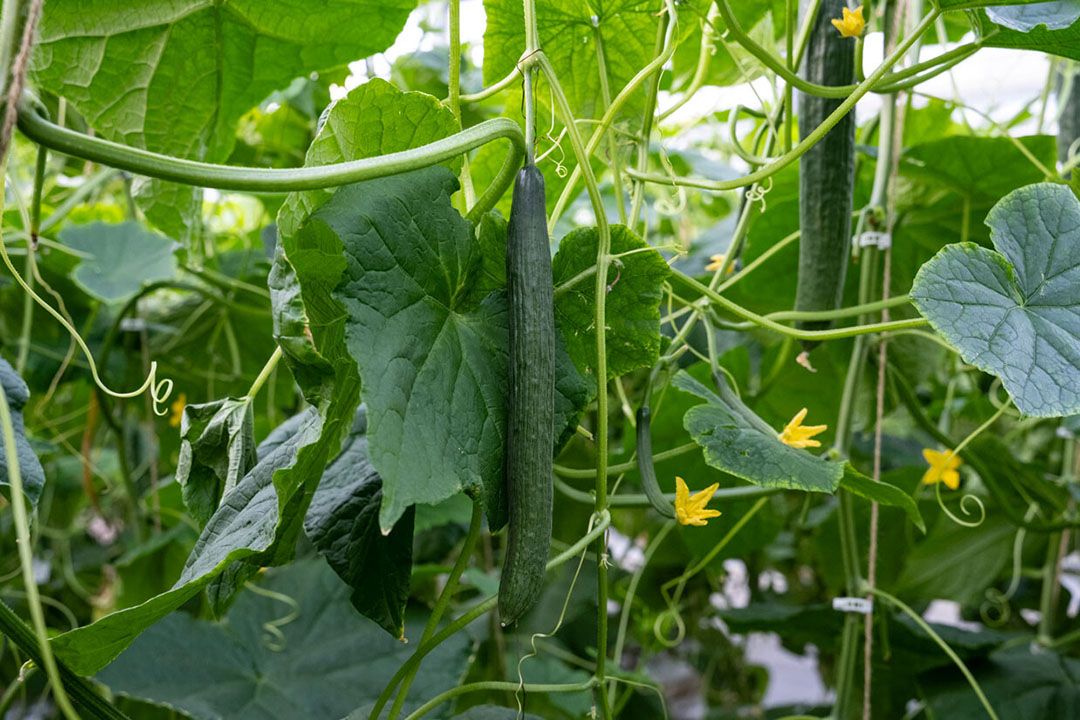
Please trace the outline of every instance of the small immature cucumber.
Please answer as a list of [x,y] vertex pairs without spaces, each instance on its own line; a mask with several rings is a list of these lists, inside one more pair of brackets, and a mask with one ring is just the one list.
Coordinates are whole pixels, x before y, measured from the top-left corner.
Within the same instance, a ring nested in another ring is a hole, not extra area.
[[507,545],[498,598],[500,618],[504,626],[518,620],[539,597],[544,583],[552,529],[553,483],[555,330],[553,306],[553,284],[546,214],[544,178],[535,165],[527,165],[519,172],[514,188],[509,224],[506,259],[509,308],[509,394],[505,472],[509,511]]
[[653,463],[651,444],[651,414],[648,406],[642,405],[636,413],[637,463],[642,486],[645,494],[649,502],[655,510],[665,517],[670,518],[675,518],[674,506],[663,493],[658,484]]
[[[835,309],[841,304],[850,253],[851,218],[855,160],[855,113],[848,113],[821,140],[802,156],[800,163],[800,250],[795,309],[799,311],[823,311]],[[854,83],[854,39],[842,37],[830,21],[840,17],[847,4],[844,0],[822,0],[810,38],[804,63],[804,78],[812,83],[824,85],[848,85]],[[822,98],[800,93],[798,97],[798,115],[800,136],[804,138],[823,122],[840,104],[842,100]],[[829,326],[829,322],[800,323],[804,329],[822,329]]]

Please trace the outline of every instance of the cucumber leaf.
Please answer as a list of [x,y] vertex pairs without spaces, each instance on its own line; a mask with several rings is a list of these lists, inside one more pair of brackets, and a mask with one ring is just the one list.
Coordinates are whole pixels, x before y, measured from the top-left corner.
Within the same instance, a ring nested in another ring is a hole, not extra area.
[[[223,0],[211,3],[195,0],[117,3],[112,0],[50,0],[44,10],[32,68],[36,86],[66,98],[99,134],[111,140],[172,155],[216,162],[225,161],[236,140],[236,128],[243,114],[297,77],[335,68],[386,49],[402,29],[417,0],[323,0],[315,13],[307,0]],[[172,237],[185,240],[197,227],[200,191],[158,181],[140,181],[135,190],[149,220]]]
[[855,470],[849,462],[845,467],[844,475],[840,483],[840,488],[860,497],[882,505],[896,507],[904,511],[915,526],[925,533],[926,526],[916,503],[912,496],[900,488],[884,481],[876,481]]
[[[371,157],[406,150],[444,138],[458,131],[460,127],[451,110],[432,96],[418,92],[402,92],[386,81],[374,78],[350,91],[346,96],[334,104],[306,154],[305,166],[317,166]],[[332,196],[337,188],[290,193],[277,216],[279,232],[285,236],[293,234],[303,220]],[[456,172],[462,164],[459,157],[444,163]]]
[[1025,5],[990,7],[986,9],[987,17],[996,24],[1009,29],[1025,33],[1037,29],[1040,25],[1051,31],[1066,29],[1080,19],[1080,0],[1053,0],[1049,2],[1039,2]]
[[684,415],[684,426],[696,443],[702,447],[706,464],[759,486],[828,493],[836,492],[844,475],[845,463],[816,456],[805,450],[791,447],[778,440],[777,434],[729,391],[722,398],[684,371],[680,371],[672,381],[675,387],[706,400],[706,404],[694,406]]
[[59,235],[63,244],[83,255],[73,275],[75,281],[91,296],[105,302],[119,302],[135,294],[147,283],[174,278],[177,272],[177,263],[174,253],[177,243],[133,221],[116,224],[96,223],[66,227]]
[[[536,17],[539,39],[560,78],[576,117],[598,117],[603,111],[599,69],[597,63],[598,42],[604,50],[610,88],[622,88],[653,56],[658,17],[656,4],[650,0],[618,0],[602,3],[581,2],[577,0],[550,0],[537,4]],[[492,85],[514,70],[525,49],[523,6],[518,0],[485,0],[486,23],[483,41],[484,50],[483,77],[485,86]],[[634,103],[640,108],[645,93],[640,88],[628,109],[632,112]],[[546,93],[538,91],[538,98],[547,98]]]
[[[372,461],[383,480],[380,526],[387,532],[413,503],[434,504],[464,490],[482,498],[494,528],[505,522],[502,469],[505,425],[507,334],[505,293],[500,290],[481,297],[472,289],[481,279],[483,262],[474,230],[451,205],[450,196],[457,188],[457,181],[446,167],[433,167],[342,188],[299,227],[291,257],[300,277],[311,277],[330,289],[328,297],[364,383],[363,397],[368,409],[368,441]],[[572,367],[560,360],[556,399],[557,434],[562,435],[589,397]]]
[[[663,295],[662,287],[671,272],[662,255],[624,226],[614,224],[611,228],[611,254],[623,256],[614,258],[609,266],[606,303],[607,369],[609,378],[620,376],[639,368],[653,365],[658,359],[660,344],[660,305]],[[595,272],[585,275],[588,270],[595,267],[598,239],[597,228],[581,228],[570,233],[562,239],[551,266],[556,287],[555,316],[560,332],[566,341],[571,358],[582,373],[595,379],[596,335],[595,327],[596,281]]]
[[986,217],[995,251],[966,242],[947,246],[921,268],[913,283],[912,298],[919,310],[967,362],[998,376],[1020,410],[1025,414],[1045,418],[1080,413],[1080,200],[1065,186],[1043,183],[1018,189],[1001,200]]
[[1080,0],[1057,0],[1052,2],[988,8],[984,11],[973,13],[972,22],[983,46],[1029,50],[1080,60]]
[[[36,506],[45,482],[44,471],[26,436],[22,410],[29,398],[29,391],[27,385],[6,360],[0,357],[0,391],[5,393],[14,432],[16,462],[19,468],[23,492],[32,507]],[[7,455],[6,443],[0,437],[0,488],[10,500],[9,471],[9,461]]]
[[[342,718],[357,706],[373,702],[394,673],[415,649],[384,634],[375,624],[358,616],[348,603],[349,590],[320,560],[307,560],[266,574],[259,584],[262,589],[278,594],[275,598],[249,591],[241,593],[223,622],[213,623],[195,619],[186,613],[174,613],[146,633],[97,677],[115,693],[180,710],[192,717],[246,719]],[[468,664],[469,644],[466,635],[454,635],[432,652],[422,679],[409,694],[406,713],[415,708],[426,698],[457,685]],[[424,620],[418,617],[408,623],[412,634],[419,638]],[[172,672],[160,660],[165,656],[184,672]]]
[[180,430],[181,444],[175,479],[181,485],[184,503],[195,520],[204,525],[217,508],[222,497],[230,492],[257,462],[251,403],[249,398],[226,398],[202,404],[189,404],[184,407]]
[[398,640],[405,640],[405,608],[409,596],[412,564],[414,512],[410,507],[387,536],[382,534],[378,520],[382,497],[382,481],[371,462],[368,450],[366,412],[361,405],[342,452],[327,468],[309,507],[304,526],[306,534],[337,574],[350,587],[352,604],[362,614],[375,622]]

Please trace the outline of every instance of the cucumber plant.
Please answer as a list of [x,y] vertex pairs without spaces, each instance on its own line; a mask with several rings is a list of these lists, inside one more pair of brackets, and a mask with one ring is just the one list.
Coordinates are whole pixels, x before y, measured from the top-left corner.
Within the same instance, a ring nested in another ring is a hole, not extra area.
[[[1076,144],[1080,16],[1073,2],[770,0],[643,0],[639,2],[286,0],[115,4],[106,0],[0,0],[0,166],[0,666],[0,717],[88,718],[685,718],[1060,718],[1076,705],[1080,629],[1075,600],[1080,459],[1080,218]],[[1035,67],[1001,103],[986,98],[998,66]],[[796,664],[756,645],[762,636],[804,658]]]

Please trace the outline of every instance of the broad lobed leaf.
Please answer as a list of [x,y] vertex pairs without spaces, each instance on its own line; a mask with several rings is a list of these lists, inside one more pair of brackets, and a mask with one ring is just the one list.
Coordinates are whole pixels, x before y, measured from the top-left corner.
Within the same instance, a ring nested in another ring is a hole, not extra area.
[[971,364],[999,376],[1019,409],[1026,414],[1041,417],[1070,415],[1080,411],[1080,200],[1065,186],[1044,183],[1024,187],[1009,194],[995,206],[986,219],[996,251],[969,244],[948,245],[918,271],[912,290],[912,300],[939,333]]

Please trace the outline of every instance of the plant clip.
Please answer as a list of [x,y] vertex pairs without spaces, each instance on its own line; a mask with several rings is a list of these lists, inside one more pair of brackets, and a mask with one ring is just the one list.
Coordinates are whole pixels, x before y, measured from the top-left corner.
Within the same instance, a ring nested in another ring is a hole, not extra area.
[[872,613],[873,607],[873,603],[870,599],[858,597],[835,597],[832,602],[833,609],[840,612],[868,615]]
[[873,246],[883,250],[891,247],[891,234],[886,232],[874,231],[865,231],[852,237],[852,243],[854,247],[863,248]]

